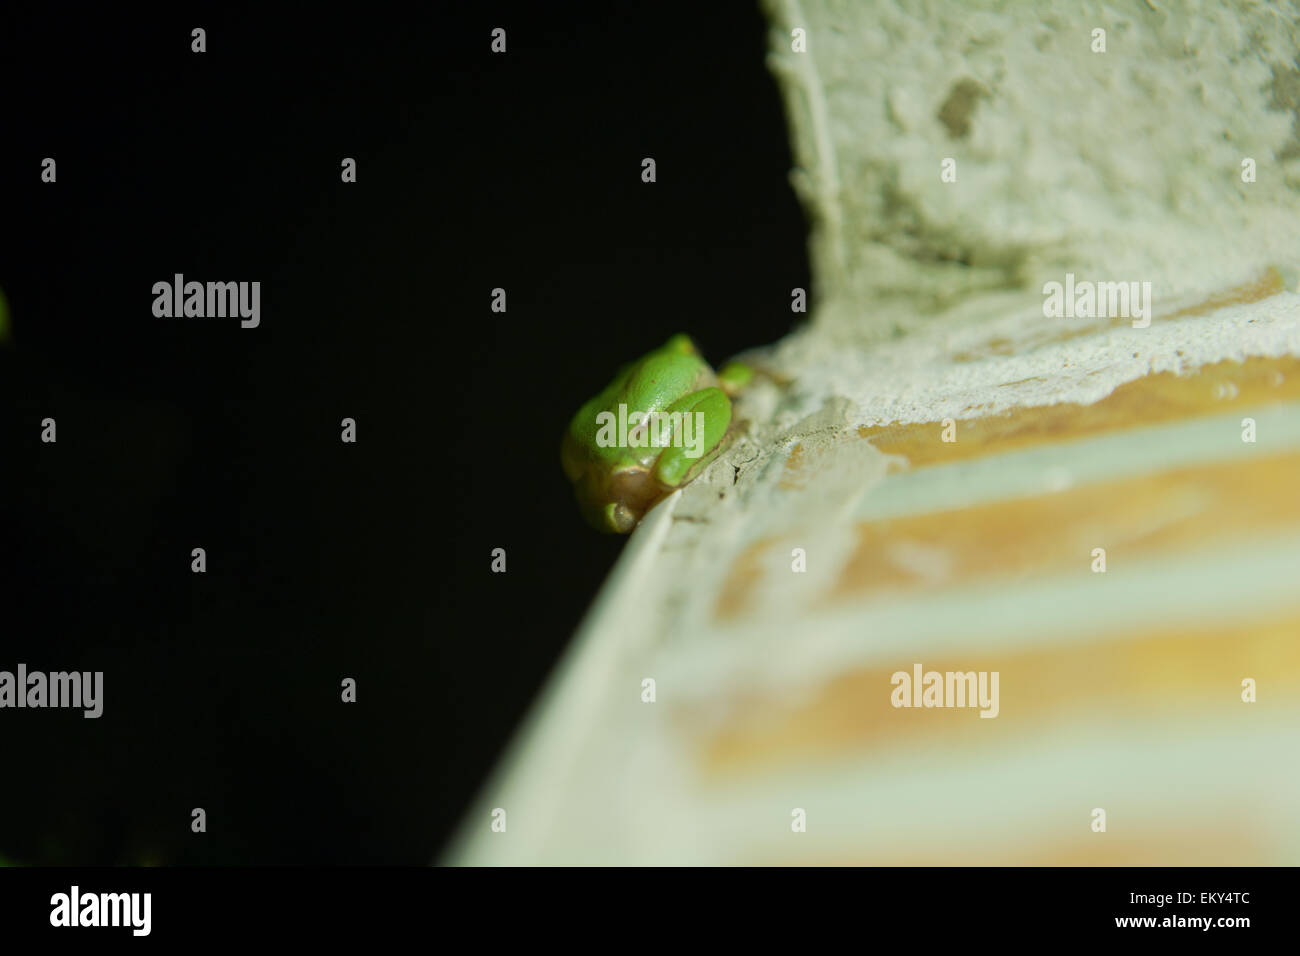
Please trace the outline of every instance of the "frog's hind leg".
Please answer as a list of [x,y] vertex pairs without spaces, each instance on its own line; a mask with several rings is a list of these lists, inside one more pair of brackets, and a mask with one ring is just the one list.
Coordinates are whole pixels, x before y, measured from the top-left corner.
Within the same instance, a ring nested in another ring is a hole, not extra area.
[[725,393],[717,387],[710,387],[682,398],[666,410],[671,415],[680,413],[680,419],[674,419],[671,445],[662,451],[655,468],[655,477],[665,487],[674,488],[694,478],[717,454],[731,421],[731,402]]

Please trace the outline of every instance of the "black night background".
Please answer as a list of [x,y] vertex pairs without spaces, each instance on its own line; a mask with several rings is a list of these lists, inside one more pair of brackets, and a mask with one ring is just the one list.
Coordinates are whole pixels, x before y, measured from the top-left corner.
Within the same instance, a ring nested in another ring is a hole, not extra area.
[[[582,525],[557,460],[567,417],[625,361],[686,330],[714,364],[791,330],[790,289],[808,285],[804,221],[786,176],[791,164],[778,89],[764,66],[765,27],[756,4],[602,5],[483,4],[405,8],[298,6],[281,15],[227,5],[149,15],[100,6],[8,10],[1,43],[3,235],[0,283],[11,309],[10,340],[0,350],[0,668],[104,671],[104,717],[87,721],[79,711],[8,710],[0,721],[0,859],[21,864],[429,863],[436,857],[581,619],[623,544]],[[199,280],[262,282],[261,327],[243,330],[235,319],[155,319],[150,287],[178,273]],[[339,442],[342,418],[357,419],[357,444]],[[490,574],[490,552],[505,547],[509,572]],[[190,573],[191,548],[206,548],[208,572]],[[357,679],[358,703],[340,703],[342,678]],[[507,29],[508,53],[490,53],[490,32]],[[193,807],[207,810],[208,833],[190,833]],[[40,443],[40,421],[57,420],[57,444]],[[343,157],[357,159],[357,183],[339,181]],[[57,159],[57,183],[40,182],[42,158]],[[193,27],[207,30],[207,53],[190,52]],[[494,287],[507,290],[507,313],[489,311]],[[642,158],[656,159],[658,182],[641,182]]]

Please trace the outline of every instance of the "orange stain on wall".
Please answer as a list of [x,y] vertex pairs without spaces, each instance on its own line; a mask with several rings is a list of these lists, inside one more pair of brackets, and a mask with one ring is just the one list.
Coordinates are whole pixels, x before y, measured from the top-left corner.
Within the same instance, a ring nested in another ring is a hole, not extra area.
[[[1116,633],[1082,632],[1067,642],[991,650],[972,647],[969,653],[900,654],[897,660],[838,674],[811,693],[782,701],[769,693],[738,695],[727,702],[726,719],[713,728],[697,752],[699,771],[714,781],[787,767],[791,762],[859,763],[874,754],[902,748],[1004,755],[1032,737],[1099,716],[1136,726],[1159,717],[1189,715],[1191,735],[1210,723],[1248,722],[1253,714],[1241,700],[1241,678],[1253,677],[1267,688],[1270,700],[1296,700],[1300,692],[1300,607],[1290,607],[1267,616],[1233,617],[1180,628],[1155,628]],[[927,672],[998,671],[999,716],[979,718],[979,707],[893,707],[891,676],[898,671],[911,672],[915,662]],[[685,708],[682,732],[696,736],[705,716]]]
[[1190,374],[1157,373],[1118,386],[1109,396],[1089,406],[1071,403],[1023,408],[1005,414],[958,420],[955,442],[941,442],[939,422],[863,427],[857,433],[883,452],[905,456],[913,468],[971,459],[1046,443],[1068,441],[1131,428],[1209,416],[1238,408],[1300,399],[1300,358],[1288,356],[1280,358],[1250,358],[1245,363],[1227,360],[1204,366]]

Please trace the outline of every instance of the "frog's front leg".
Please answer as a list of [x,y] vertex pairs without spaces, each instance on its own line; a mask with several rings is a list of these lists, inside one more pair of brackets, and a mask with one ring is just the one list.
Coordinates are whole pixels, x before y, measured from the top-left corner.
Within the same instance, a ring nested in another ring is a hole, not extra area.
[[666,410],[670,414],[681,413],[679,424],[673,429],[671,445],[662,452],[655,467],[655,477],[664,486],[674,488],[694,478],[717,454],[730,423],[732,410],[730,399],[720,388],[710,387],[688,395],[674,403]]

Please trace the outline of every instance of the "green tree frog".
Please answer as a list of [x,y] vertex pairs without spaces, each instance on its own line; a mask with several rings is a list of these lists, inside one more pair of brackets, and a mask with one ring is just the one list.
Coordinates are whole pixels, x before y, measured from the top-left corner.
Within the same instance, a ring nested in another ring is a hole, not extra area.
[[687,335],[677,333],[662,346],[622,367],[610,385],[580,408],[571,421],[562,443],[561,458],[565,474],[574,485],[579,508],[588,522],[601,531],[627,534],[654,503],[695,477],[717,456],[732,420],[731,397],[753,377],[753,369],[734,361],[715,374]]

